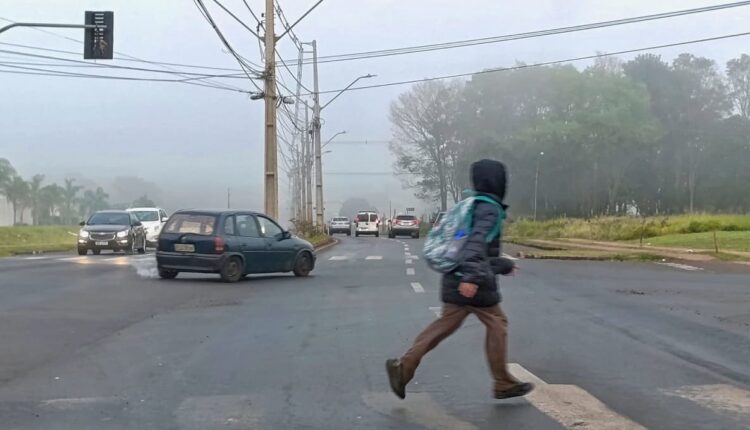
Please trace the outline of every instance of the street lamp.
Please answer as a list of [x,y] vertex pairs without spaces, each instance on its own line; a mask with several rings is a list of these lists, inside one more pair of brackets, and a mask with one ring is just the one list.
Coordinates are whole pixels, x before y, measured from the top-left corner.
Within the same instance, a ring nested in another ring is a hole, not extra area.
[[320,108],[321,111],[326,107],[329,105],[337,98],[342,94],[352,87],[355,83],[362,79],[372,78],[378,76],[373,74],[372,74],[368,74],[359,77],[354,80],[350,84],[340,91],[330,100]]
[[324,143],[321,147],[321,148],[325,148],[328,144],[338,136],[347,133],[346,131],[341,131],[335,134]]
[[535,183],[534,190],[534,221],[538,220],[537,219],[537,215],[538,193],[538,184],[541,158],[545,155],[543,151],[539,153],[536,165]]

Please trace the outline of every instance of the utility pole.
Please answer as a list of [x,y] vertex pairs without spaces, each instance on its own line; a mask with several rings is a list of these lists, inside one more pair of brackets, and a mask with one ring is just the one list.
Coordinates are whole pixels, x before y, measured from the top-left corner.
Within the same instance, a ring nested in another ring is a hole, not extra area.
[[305,218],[307,222],[312,223],[313,221],[313,215],[312,210],[313,206],[312,173],[313,168],[312,157],[312,145],[310,139],[309,106],[305,102],[305,139],[304,143],[305,153],[305,193],[306,197],[305,206]]
[[276,86],[275,79],[276,37],[274,33],[274,0],[265,0],[265,19],[265,74],[264,79],[265,85],[264,89],[265,111],[265,161],[264,165],[265,175],[264,211],[266,215],[277,220],[279,215],[278,210],[278,176],[277,153],[277,105]]
[[313,125],[314,134],[315,156],[316,192],[316,226],[321,229],[324,225],[324,211],[323,188],[322,161],[321,138],[321,126],[319,92],[318,67],[317,56],[317,44],[315,40],[312,41],[313,55],[313,66],[314,92],[313,96],[314,100]]
[[231,188],[227,188],[227,209],[231,209]]
[[540,165],[541,158],[544,156],[544,152],[540,152],[540,153],[537,159],[536,168],[535,180],[534,191],[534,197],[533,216],[535,222],[537,219],[537,215],[538,193],[538,185]]

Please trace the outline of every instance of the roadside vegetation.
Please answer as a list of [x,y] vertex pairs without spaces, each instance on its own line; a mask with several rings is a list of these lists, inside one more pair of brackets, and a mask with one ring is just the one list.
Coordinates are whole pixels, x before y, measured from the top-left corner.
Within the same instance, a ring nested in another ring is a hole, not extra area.
[[75,234],[79,227],[75,226],[17,226],[15,227],[0,227],[0,256],[8,256],[20,254],[28,254],[38,252],[67,251],[76,248],[76,238]]

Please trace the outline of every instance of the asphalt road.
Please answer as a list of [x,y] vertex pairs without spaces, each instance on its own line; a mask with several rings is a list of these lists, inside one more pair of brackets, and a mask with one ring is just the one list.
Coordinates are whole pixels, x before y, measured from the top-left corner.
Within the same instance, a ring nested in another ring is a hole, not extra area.
[[153,256],[87,256],[57,255],[0,259],[0,430],[218,429],[680,429],[750,429],[750,276],[647,263],[615,263],[520,261],[520,275],[502,279],[504,309],[510,318],[510,368],[519,378],[536,381],[539,387],[529,398],[498,401],[490,399],[491,383],[483,353],[483,326],[474,318],[425,358],[404,402],[390,394],[382,362],[400,354],[439,310],[438,279],[419,258],[421,241],[342,237],[340,244],[320,254],[314,276],[301,280],[288,275],[253,277],[236,284],[222,284],[216,277],[192,275],[169,281],[155,279]]

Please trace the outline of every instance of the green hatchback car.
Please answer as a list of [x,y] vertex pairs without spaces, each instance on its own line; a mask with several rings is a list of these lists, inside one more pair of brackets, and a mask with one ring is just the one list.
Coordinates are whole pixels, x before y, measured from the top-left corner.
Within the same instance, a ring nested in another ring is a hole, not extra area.
[[159,235],[156,256],[159,276],[164,279],[173,279],[181,272],[218,273],[225,282],[235,282],[250,274],[291,272],[300,277],[308,276],[315,266],[316,259],[313,246],[308,242],[293,235],[281,227],[273,220],[263,214],[249,211],[231,210],[222,211],[200,210],[183,210],[175,213],[170,217]]

